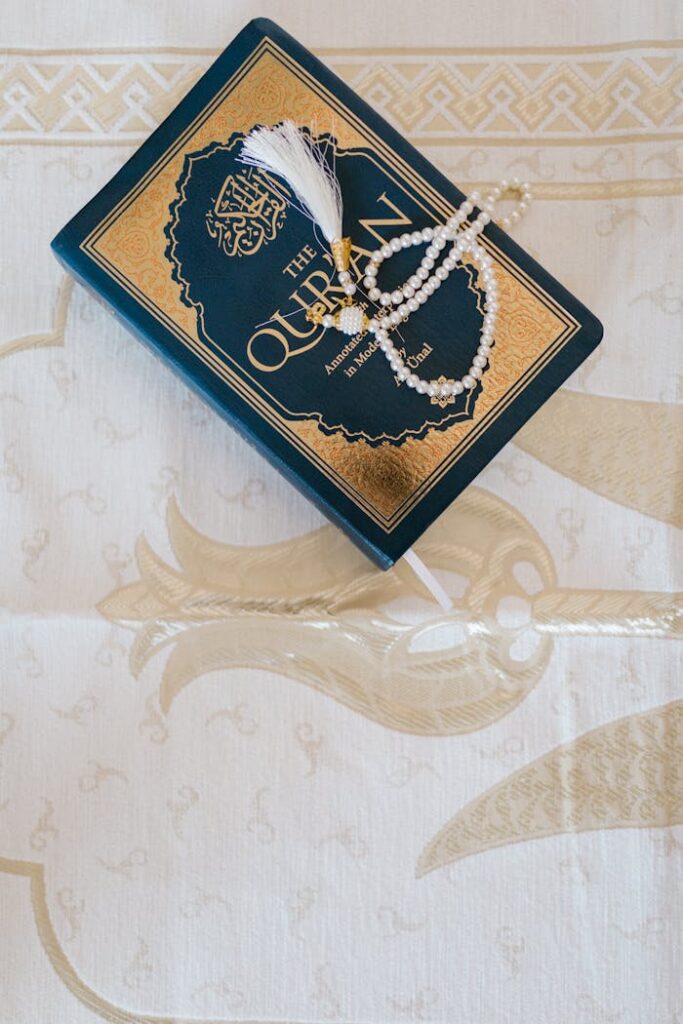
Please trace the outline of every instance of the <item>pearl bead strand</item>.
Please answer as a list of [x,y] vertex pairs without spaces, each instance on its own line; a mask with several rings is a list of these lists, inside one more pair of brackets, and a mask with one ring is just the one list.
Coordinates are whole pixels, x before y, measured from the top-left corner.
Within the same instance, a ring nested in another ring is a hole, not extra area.
[[[492,220],[495,203],[507,192],[517,193],[519,200],[511,215],[501,219],[500,226],[506,229],[518,221],[528,208],[531,195],[529,184],[503,180],[482,200],[476,191],[466,198],[445,224],[405,233],[391,239],[373,253],[365,269],[363,285],[369,300],[382,306],[382,312],[368,321],[367,328],[375,337],[397,378],[418,393],[437,399],[445,399],[473,389],[490,361],[499,306],[498,288],[492,259],[476,238]],[[483,322],[477,350],[468,371],[462,378],[443,381],[422,379],[408,368],[389,336],[390,331],[406,321],[425,304],[466,255],[478,268],[485,295]],[[427,248],[416,272],[402,285],[390,293],[381,291],[377,284],[377,277],[381,264],[403,249],[426,244]],[[344,320],[327,313],[322,319],[323,328],[338,326],[346,333],[357,333],[359,318],[349,313],[361,309],[352,304]],[[353,298],[357,289],[347,269],[337,275],[347,300]],[[465,227],[465,222],[476,206],[480,209],[477,217]],[[443,255],[450,242],[450,251]]]

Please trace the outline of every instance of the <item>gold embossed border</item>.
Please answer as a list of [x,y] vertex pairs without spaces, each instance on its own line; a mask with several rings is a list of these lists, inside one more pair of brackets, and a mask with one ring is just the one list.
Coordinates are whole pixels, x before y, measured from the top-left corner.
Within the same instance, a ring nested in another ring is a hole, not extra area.
[[[481,414],[465,424],[458,424],[440,433],[437,442],[413,442],[403,447],[399,465],[395,450],[372,449],[372,470],[369,474],[356,448],[351,459],[346,444],[337,438],[324,439],[314,423],[291,423],[277,411],[263,386],[228,364],[226,354],[207,345],[198,337],[192,313],[175,300],[171,316],[150,286],[143,290],[117,266],[123,239],[114,237],[108,253],[104,243],[139,197],[150,197],[158,220],[159,176],[170,173],[175,184],[171,161],[183,153],[190,139],[195,146],[211,117],[223,117],[225,124],[211,125],[224,133],[235,128],[235,111],[224,113],[238,85],[265,58],[278,61],[316,100],[308,114],[321,123],[332,116],[331,126],[343,146],[361,141],[370,146],[396,175],[398,183],[444,217],[453,210],[450,204],[356,116],[268,37],[264,37],[225,85],[210,101],[141,179],[85,239],[81,248],[218,376],[254,408],[386,533],[391,532],[579,329],[580,324],[489,240],[484,242],[503,270],[545,313],[544,333],[532,323],[533,359],[517,339],[516,364],[502,371],[495,388],[490,382],[479,402]],[[246,128],[265,112],[251,111]],[[510,360],[509,346],[502,345],[503,358]],[[276,103],[272,112],[276,119],[283,115]],[[259,103],[273,100],[259,96]],[[287,92],[287,104],[293,101]]]

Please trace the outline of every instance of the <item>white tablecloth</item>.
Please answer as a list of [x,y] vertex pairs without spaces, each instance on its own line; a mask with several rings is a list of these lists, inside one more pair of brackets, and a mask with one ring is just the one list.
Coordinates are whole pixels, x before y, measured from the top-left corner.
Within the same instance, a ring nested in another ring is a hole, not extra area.
[[[682,431],[683,43],[677,4],[468,3],[249,2],[85,0],[50,6],[8,2],[0,29],[0,861],[0,1021],[4,1024],[177,1021],[486,1024],[680,1024],[683,844],[681,599]],[[60,270],[47,246],[54,233],[117,169],[250,16],[269,14],[296,34],[464,188],[518,174],[533,182],[537,202],[519,230],[519,241],[605,321],[605,342],[416,546],[457,603],[445,616],[406,571],[376,572],[317,512]]]

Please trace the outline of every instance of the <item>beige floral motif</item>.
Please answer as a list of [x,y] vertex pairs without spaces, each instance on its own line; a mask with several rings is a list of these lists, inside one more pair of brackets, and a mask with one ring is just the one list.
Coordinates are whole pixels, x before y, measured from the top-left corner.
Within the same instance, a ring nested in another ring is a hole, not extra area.
[[142,719],[138,726],[138,731],[142,734],[147,733],[151,741],[156,744],[163,744],[168,740],[169,732],[165,721],[158,708],[155,697],[152,695],[146,699],[145,705],[146,717]]
[[183,830],[183,823],[186,816],[199,799],[199,794],[191,785],[182,785],[177,792],[177,799],[168,799],[167,804],[168,810],[170,811],[173,830],[178,837],[182,839],[185,838]]
[[79,789],[83,792],[92,792],[98,790],[105,781],[110,780],[117,780],[127,785],[128,779],[125,773],[121,770],[110,766],[106,767],[96,761],[92,761],[86,771],[82,773],[79,779]]
[[21,644],[20,651],[16,659],[17,667],[28,677],[32,679],[38,679],[43,673],[43,663],[41,658],[34,648],[32,634],[30,630],[26,630],[21,640]]
[[150,980],[154,972],[153,966],[149,957],[149,947],[147,943],[143,938],[139,937],[137,949],[129,963],[124,974],[123,980],[125,985],[129,988],[137,990],[143,988]]
[[412,1021],[429,1020],[439,1001],[438,993],[430,988],[422,988],[413,996],[406,999],[389,998],[389,1003],[393,1010],[403,1018]]
[[615,398],[561,390],[515,435],[515,444],[555,470],[611,500],[677,526],[683,526],[683,478],[680,472],[683,456],[683,406]]
[[90,716],[95,713],[99,706],[99,701],[95,694],[89,691],[81,696],[74,704],[67,708],[62,708],[51,706],[51,709],[56,716],[66,721],[71,721],[78,725],[83,725]]
[[268,787],[261,787],[256,793],[252,801],[253,811],[247,822],[247,831],[255,835],[259,843],[266,845],[272,844],[275,840],[276,830],[269,817],[266,805],[266,799],[269,792]]
[[209,726],[218,721],[226,719],[230,721],[238,732],[244,735],[252,735],[259,729],[259,724],[257,720],[248,713],[247,706],[243,701],[231,707],[219,709],[209,715],[206,720],[206,725]]
[[0,479],[4,479],[6,490],[11,494],[17,494],[22,492],[25,484],[25,477],[17,458],[17,442],[12,442],[5,447],[0,464]]
[[441,778],[439,774],[430,762],[426,760],[417,759],[404,754],[399,756],[396,763],[387,773],[387,780],[390,785],[397,788],[401,788],[406,785],[421,774],[427,774],[435,778]]
[[85,909],[85,899],[76,897],[73,891],[70,887],[63,887],[57,891],[57,902],[62,913],[67,923],[68,931],[65,937],[65,941],[69,942],[74,940],[80,934],[81,928],[81,918]]
[[197,888],[194,896],[183,903],[180,909],[182,916],[189,920],[200,917],[207,907],[214,906],[218,906],[226,910],[230,910],[230,905],[224,897],[218,893],[208,892],[200,888]]
[[148,854],[146,850],[142,848],[135,848],[128,853],[124,858],[117,862],[110,862],[101,857],[97,858],[98,863],[108,871],[130,879],[134,878],[137,869],[146,867],[148,863]]
[[334,832],[329,834],[322,838],[318,845],[321,847],[329,843],[334,843],[339,845],[348,855],[352,860],[362,860],[366,858],[368,853],[368,843],[359,832],[358,827],[351,825],[339,829]]
[[[137,628],[130,655],[131,669],[137,676],[157,652],[172,647],[160,681],[160,710],[167,714],[180,690],[205,673],[242,666],[264,667],[310,686],[389,728],[424,735],[454,734],[479,728],[511,711],[540,679],[552,649],[552,634],[567,632],[669,636],[681,635],[682,618],[675,595],[557,590],[551,556],[529,524],[501,499],[470,487],[419,542],[420,557],[434,570],[461,574],[468,582],[453,611],[417,625],[397,621],[391,614],[391,603],[419,587],[408,567],[399,562],[390,572],[375,571],[339,532],[327,527],[300,539],[251,549],[216,542],[194,530],[171,499],[167,514],[169,537],[181,570],[168,566],[142,538],[135,551],[141,579],[112,591],[97,607],[107,618]],[[510,601],[522,611],[518,621],[505,615]]]
[[37,851],[41,851],[45,850],[49,842],[58,837],[59,831],[54,822],[54,806],[51,800],[44,798],[44,807],[30,835],[29,842],[32,849]]
[[512,975],[515,976],[519,974],[521,970],[521,958],[525,952],[526,948],[526,943],[524,937],[517,935],[513,929],[509,926],[502,926],[498,931],[495,937],[495,945],[500,955],[509,967]]
[[420,918],[416,920],[412,920],[408,918],[399,910],[396,907],[384,905],[377,908],[377,917],[386,938],[391,938],[401,934],[417,932],[425,928],[427,924],[426,918]]
[[291,930],[302,943],[305,939],[301,932],[301,926],[316,904],[318,897],[317,892],[308,885],[297,890],[296,895],[287,902],[287,912],[289,917]]
[[40,557],[49,543],[50,537],[50,533],[48,529],[44,528],[37,528],[31,536],[25,537],[22,541],[22,550],[24,557],[22,568],[25,577],[35,583],[36,579],[34,572],[35,567]]
[[107,509],[107,503],[105,498],[97,492],[94,484],[90,482],[85,487],[76,489],[66,493],[58,498],[58,504],[62,505],[76,498],[91,514],[99,516],[104,514]]
[[0,346],[0,359],[19,352],[35,348],[63,346],[67,316],[73,292],[74,284],[73,278],[65,276],[59,289],[55,305],[54,324],[51,331],[24,336]]
[[341,1004],[332,977],[332,971],[329,964],[322,964],[315,969],[315,988],[312,994],[312,998],[322,1016],[326,1019],[332,1019],[337,1018],[340,1012]]
[[549,752],[500,783],[459,812],[430,842],[419,859],[416,873],[420,876],[468,856],[504,845],[554,835],[600,829],[662,827],[683,823],[683,700],[612,722]]

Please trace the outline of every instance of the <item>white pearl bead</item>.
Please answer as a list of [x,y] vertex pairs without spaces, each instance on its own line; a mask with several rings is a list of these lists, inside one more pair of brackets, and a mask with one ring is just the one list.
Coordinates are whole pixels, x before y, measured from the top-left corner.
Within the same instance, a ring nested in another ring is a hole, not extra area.
[[442,265],[445,270],[450,273],[456,268],[457,264],[456,260],[452,257],[448,256],[444,260]]
[[396,326],[400,323],[402,318],[400,314],[396,311],[391,313],[389,319],[392,326]]
[[431,259],[435,259],[438,255],[439,250],[437,249],[435,245],[431,245],[427,247],[425,252],[425,256]]
[[344,285],[344,292],[346,296],[353,296],[356,292],[356,285],[352,283]]
[[376,278],[372,277],[365,277],[363,280],[363,286],[368,292],[376,286]]
[[406,380],[407,386],[413,389],[417,388],[420,382],[418,377],[415,373],[410,373]]
[[481,378],[483,372],[481,368],[474,365],[470,367],[469,376],[476,380]]
[[422,284],[422,278],[415,274],[409,278],[409,285],[416,290],[420,288]]
[[403,299],[403,292],[399,289],[397,289],[391,293],[391,301],[394,305],[398,305],[402,303]]
[[453,394],[456,395],[462,394],[464,390],[464,386],[461,380],[453,381]]
[[423,240],[422,237],[422,232],[417,230],[411,233],[411,242],[413,246],[421,244]]
[[407,304],[407,308],[409,312],[416,312],[419,308],[420,303],[417,299],[413,297],[408,300]]
[[370,289],[368,294],[370,299],[374,302],[379,300],[381,293],[379,288],[374,287]]
[[432,227],[427,227],[422,230],[422,240],[428,242],[432,240],[434,232]]
[[386,353],[390,347],[393,348],[391,341],[387,338],[383,338],[379,343],[379,346],[382,351]]
[[380,297],[380,304],[383,306],[387,306],[391,305],[391,295],[387,292],[383,292]]
[[437,392],[436,389],[436,385],[430,383],[427,387],[427,394],[431,397],[435,397]]
[[439,266],[435,272],[435,276],[442,282],[446,280],[448,276],[449,272],[443,266]]
[[419,267],[416,272],[416,276],[422,281],[427,280],[429,276],[429,271],[423,267]]
[[446,242],[444,238],[442,238],[440,232],[433,242],[433,246],[439,253],[445,248]]
[[380,250],[376,250],[371,253],[371,261],[378,264],[382,262],[384,257]]
[[323,315],[322,322],[322,326],[327,329],[334,326],[334,318],[330,313]]
[[382,343],[389,340],[388,333],[386,329],[382,327],[375,331],[378,342]]
[[403,286],[402,292],[403,291],[404,298],[409,299],[413,297],[415,293],[415,288],[410,285],[411,284],[407,284]]
[[386,244],[382,246],[381,253],[384,258],[390,258],[393,253],[390,244]]
[[482,343],[478,346],[477,353],[484,357],[488,357],[492,349],[490,345]]
[[424,305],[428,301],[429,295],[424,289],[420,289],[416,294],[415,298],[420,305]]
[[410,233],[405,233],[400,236],[400,242],[402,248],[409,248],[412,244],[412,239]]
[[466,374],[462,379],[462,384],[465,389],[470,390],[475,386],[476,382],[475,378],[470,374]]
[[487,361],[481,354],[476,354],[473,359],[473,366],[481,368],[485,368]]
[[401,242],[399,237],[394,237],[389,243],[391,249],[394,254],[400,251],[402,247]]
[[433,286],[434,290],[435,290],[441,286],[441,279],[435,276],[433,276],[430,280],[430,281]]
[[368,322],[367,327],[367,331],[374,334],[378,329],[378,325],[377,321],[372,317]]
[[404,381],[410,376],[410,372],[406,366],[402,366],[399,370],[397,375],[399,380]]
[[434,265],[434,261],[431,257],[425,256],[421,261],[421,265],[424,269],[429,270],[433,269]]
[[347,271],[342,271],[338,273],[338,279],[341,284],[347,284],[351,279],[351,274]]
[[416,387],[416,391],[420,394],[426,394],[428,386],[424,380],[418,380]]

